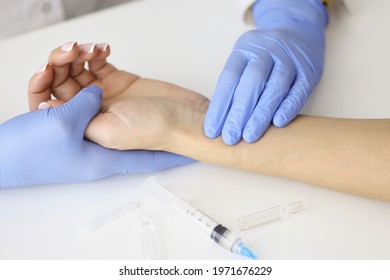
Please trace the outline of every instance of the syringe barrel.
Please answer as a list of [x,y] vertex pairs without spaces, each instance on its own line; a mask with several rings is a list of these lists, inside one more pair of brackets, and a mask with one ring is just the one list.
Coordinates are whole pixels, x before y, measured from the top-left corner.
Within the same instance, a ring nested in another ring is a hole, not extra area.
[[144,184],[144,191],[149,195],[156,197],[165,204],[171,209],[178,213],[182,214],[186,216],[195,223],[202,228],[211,236],[214,229],[219,224],[204,213],[198,209],[189,204],[182,199],[177,197],[158,184],[156,177],[150,177]]

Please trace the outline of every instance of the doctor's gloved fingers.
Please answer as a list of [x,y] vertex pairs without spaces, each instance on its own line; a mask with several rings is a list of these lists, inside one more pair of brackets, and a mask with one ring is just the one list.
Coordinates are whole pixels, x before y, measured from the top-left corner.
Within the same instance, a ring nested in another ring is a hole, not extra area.
[[240,80],[242,73],[243,73],[248,61],[246,55],[237,51],[233,51],[233,52],[228,59],[220,76],[217,83],[216,88],[210,102],[210,104],[205,117],[204,131],[207,136],[211,138],[216,138],[221,134],[222,128],[231,106],[235,90]]
[[239,142],[242,136],[243,131],[246,124],[258,102],[262,97],[263,91],[266,85],[273,67],[273,59],[266,51],[258,57],[250,59],[240,79],[240,81],[234,93],[233,101],[222,129],[222,138],[225,143],[229,145],[233,145]]
[[106,58],[110,55],[111,49],[109,44],[105,43],[99,43],[101,44],[97,44],[98,55],[89,61],[88,60],[89,70],[97,79],[102,79],[108,75],[109,74],[117,70],[112,64],[108,63],[107,62]]
[[51,92],[50,85],[53,79],[53,70],[51,64],[44,64],[38,68],[37,71],[29,81],[28,88],[28,93],[29,107],[31,111],[39,109],[39,104],[47,101],[51,99]]
[[291,63],[283,62],[279,62],[275,63],[274,67],[263,92],[244,129],[243,134],[243,139],[247,142],[254,142],[260,139],[268,128],[271,123],[275,113],[283,100],[284,100],[290,89],[290,88],[294,81],[296,75],[296,71]]
[[49,115],[55,115],[65,120],[74,125],[76,131],[84,136],[85,130],[88,124],[91,120],[99,111],[101,106],[102,98],[102,91],[98,86],[92,85],[84,88],[78,93],[69,101],[62,105],[52,109],[49,111]]
[[[276,95],[271,96],[269,95],[267,96],[261,97],[259,103],[253,111],[244,129],[242,138],[247,142],[250,143],[258,141],[264,134],[269,127],[272,121],[274,114],[285,95],[276,96]],[[264,92],[263,95],[268,94],[271,92]]]
[[290,123],[293,119],[297,116],[304,106],[309,96],[313,92],[313,87],[309,85],[306,79],[298,79],[294,84],[290,90],[286,98],[284,99],[275,113],[273,120],[274,125],[278,127],[283,127]]
[[117,142],[121,140],[117,138],[119,137],[115,137],[115,132],[111,130],[114,129],[117,119],[110,114],[100,113],[95,116],[88,125],[85,131],[85,138],[93,142],[98,144],[103,147],[108,149],[119,150],[123,150]]

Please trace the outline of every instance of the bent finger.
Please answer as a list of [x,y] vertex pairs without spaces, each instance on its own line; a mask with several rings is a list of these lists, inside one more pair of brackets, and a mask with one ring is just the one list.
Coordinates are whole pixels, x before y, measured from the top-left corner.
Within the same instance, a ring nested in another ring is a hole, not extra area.
[[96,78],[92,73],[85,68],[87,62],[93,59],[98,56],[98,51],[95,43],[88,43],[86,44],[81,44],[77,47],[79,47],[79,55],[75,60],[70,63],[70,67],[69,72],[71,77],[79,84],[81,88],[85,87],[95,80]]
[[81,88],[78,84],[70,75],[70,63],[74,61],[78,58],[79,53],[79,49],[76,42],[68,42],[58,48],[54,49],[51,53],[49,57],[49,62],[52,66],[54,75],[52,82],[50,86],[53,94],[56,98],[60,100],[67,101],[71,99]]
[[88,62],[90,71],[97,79],[101,79],[105,77],[109,74],[117,70],[112,64],[108,63],[107,62],[106,58],[110,55],[111,49],[109,45],[105,43],[100,43],[102,44],[97,44],[98,55],[93,59]]
[[53,71],[52,66],[48,64],[43,64],[38,70],[30,80],[28,86],[28,93],[29,107],[31,111],[39,109],[39,104],[46,101],[51,99],[51,91],[50,86],[53,79]]

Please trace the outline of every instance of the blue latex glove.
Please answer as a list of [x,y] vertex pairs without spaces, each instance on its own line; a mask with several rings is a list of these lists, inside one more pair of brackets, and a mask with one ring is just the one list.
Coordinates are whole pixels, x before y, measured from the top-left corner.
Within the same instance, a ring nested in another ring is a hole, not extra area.
[[144,151],[140,150],[128,151],[111,150],[84,139],[84,131],[89,122],[100,110],[102,94],[100,88],[94,85],[84,89],[69,102],[56,108],[35,111],[18,116],[0,125],[0,187],[14,187],[40,184],[84,181],[97,179],[120,173],[150,172],[192,162],[194,160],[173,154],[157,151]]
[[248,142],[257,141],[265,132],[272,122],[278,127],[285,126],[294,119],[303,107],[309,96],[321,78],[323,67],[325,40],[325,29],[328,19],[327,11],[320,0],[260,0],[253,5],[252,12],[257,29],[249,31],[239,38],[220,76],[205,119],[204,129],[206,135],[212,138],[218,137],[222,133],[223,141],[227,144],[235,144],[242,138]]

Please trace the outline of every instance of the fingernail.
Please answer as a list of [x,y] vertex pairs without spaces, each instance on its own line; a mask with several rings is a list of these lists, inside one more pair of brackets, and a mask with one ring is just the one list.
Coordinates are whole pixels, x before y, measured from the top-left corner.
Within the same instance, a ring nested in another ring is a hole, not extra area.
[[93,53],[94,49],[95,51],[96,44],[90,43],[86,44],[79,45],[80,51],[84,53],[89,53],[87,54]]
[[65,52],[70,52],[73,48],[76,42],[72,41],[70,42],[68,42],[64,44],[61,46],[61,50]]
[[101,43],[97,44],[97,49],[102,52],[105,52],[109,46],[109,44],[105,43]]
[[47,103],[45,102],[43,102],[39,104],[38,109],[40,110],[50,108],[52,107]]
[[45,71],[47,67],[47,63],[42,65],[41,65],[36,72],[37,74],[41,73]]

